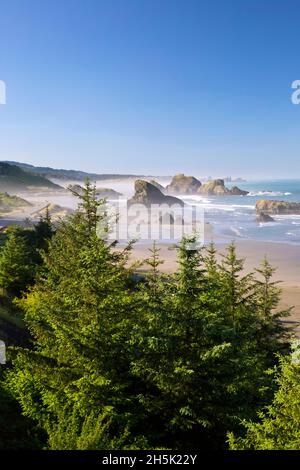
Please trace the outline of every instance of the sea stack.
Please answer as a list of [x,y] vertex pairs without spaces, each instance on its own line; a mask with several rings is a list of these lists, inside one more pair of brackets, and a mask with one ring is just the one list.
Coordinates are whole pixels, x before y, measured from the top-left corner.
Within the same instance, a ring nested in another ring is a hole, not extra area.
[[146,206],[150,206],[152,204],[165,204],[172,205],[176,204],[182,206],[184,205],[183,201],[175,197],[171,196],[164,195],[157,187],[150,183],[146,181],[142,180],[135,180],[135,193],[133,197],[127,201],[129,205],[136,204],[142,204]]
[[300,214],[300,203],[294,202],[281,201],[271,200],[259,200],[256,204],[256,210],[259,214],[261,212],[269,214],[275,214],[273,215],[279,214],[296,215]]
[[244,196],[248,194],[248,192],[243,190],[242,190],[236,186],[230,189],[225,186],[225,183],[223,179],[216,179],[207,182],[200,187],[198,192],[201,194],[210,195],[222,196],[225,195],[239,195]]
[[201,182],[196,178],[192,176],[187,176],[183,174],[178,174],[173,177],[171,182],[166,188],[166,192],[169,194],[177,194],[186,195],[197,194],[198,191],[201,186]]

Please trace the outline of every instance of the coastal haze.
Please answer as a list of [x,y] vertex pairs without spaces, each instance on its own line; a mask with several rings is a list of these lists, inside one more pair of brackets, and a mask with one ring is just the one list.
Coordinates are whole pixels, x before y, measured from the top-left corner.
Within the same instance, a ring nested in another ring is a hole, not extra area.
[[[236,184],[243,190],[248,191],[248,195],[242,196],[232,196],[194,195],[178,194],[179,198],[183,200],[188,206],[198,206],[204,209],[205,220],[212,225],[215,239],[219,241],[228,242],[232,240],[253,240],[265,242],[272,242],[285,243],[291,245],[300,245],[300,214],[273,214],[274,222],[257,222],[255,208],[256,202],[263,199],[270,200],[292,202],[300,202],[300,180],[248,180],[250,181],[229,182],[225,183],[229,188]],[[20,191],[14,192],[33,204],[33,209],[26,210],[26,216],[50,203],[73,209],[77,207],[77,200],[68,189],[69,185],[83,184],[83,181],[51,178],[51,181],[65,189],[65,191],[46,190],[40,191]],[[120,179],[116,178],[94,181],[97,187],[111,188],[121,194],[118,199],[128,200],[134,193],[134,183],[137,177],[124,178]],[[152,176],[140,178],[147,180],[155,179],[160,184],[165,187],[171,182],[171,177]],[[23,219],[25,214],[19,214],[19,219]],[[200,175],[199,180],[205,181]]]
[[[248,180],[240,179],[236,182],[227,177],[226,186],[230,188],[237,184],[241,190],[248,191],[247,195],[240,196],[226,195],[221,196],[196,194],[176,194],[185,204],[187,208],[194,206],[203,209],[204,223],[204,243],[208,243],[213,240],[220,252],[224,251],[226,245],[232,241],[236,242],[239,255],[246,259],[245,271],[256,269],[265,256],[277,268],[275,279],[280,280],[283,291],[281,306],[286,307],[294,305],[294,309],[289,321],[299,323],[300,319],[300,283],[299,276],[300,254],[300,214],[272,214],[272,221],[264,222],[258,221],[255,206],[258,200],[294,202],[300,202],[300,180]],[[58,220],[67,216],[77,207],[78,199],[69,191],[68,186],[84,185],[82,180],[74,180],[62,178],[50,178],[49,180],[60,187],[58,191],[56,188],[34,188],[18,191],[12,188],[12,193],[29,202],[31,206],[12,211],[6,215],[2,215],[0,223],[2,226],[27,222],[31,219],[35,222],[47,205],[54,211],[54,218]],[[137,177],[117,175],[112,178],[101,176],[101,180],[93,179],[96,187],[116,191],[117,196],[108,197],[108,204],[125,203],[134,195],[134,185]],[[165,271],[175,271],[177,264],[174,250],[169,249],[175,240],[157,239],[162,256],[165,261],[161,269]],[[137,240],[132,255],[132,260],[145,259],[152,244],[153,240]],[[154,180],[165,188],[170,184],[172,177],[146,176],[140,179],[149,181]],[[199,180],[205,182],[207,178],[199,176]]]
[[[243,466],[242,452],[228,454],[227,450],[247,450],[244,459],[257,463],[253,450],[277,450],[300,450],[300,170],[299,147],[300,102],[300,60],[296,49],[299,39],[300,1],[248,0],[88,0],[13,0],[1,3],[0,52],[0,450],[21,450],[21,459],[42,460],[54,449],[53,459],[130,466],[192,463],[202,467],[204,459]],[[282,456],[275,452],[276,465]]]

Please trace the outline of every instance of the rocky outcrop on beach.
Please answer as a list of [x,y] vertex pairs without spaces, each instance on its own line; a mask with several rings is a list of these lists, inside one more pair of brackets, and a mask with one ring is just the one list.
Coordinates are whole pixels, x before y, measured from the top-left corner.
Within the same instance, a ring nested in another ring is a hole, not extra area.
[[196,178],[192,176],[187,176],[183,174],[178,174],[173,177],[171,182],[166,188],[166,192],[169,194],[179,194],[183,195],[196,194],[201,186],[201,182]]
[[279,214],[296,215],[300,214],[300,203],[294,202],[283,201],[269,200],[259,200],[256,204],[256,210],[258,214],[262,212],[268,214],[275,214],[273,215]]
[[223,179],[217,179],[215,180],[211,180],[204,184],[199,188],[198,193],[208,195],[214,195],[218,196],[227,195],[241,195],[243,196],[248,194],[248,192],[243,190],[242,190],[236,186],[230,189],[225,186],[225,183]]
[[256,219],[257,222],[260,223],[264,223],[273,222],[275,221],[273,217],[270,216],[270,215],[263,212],[258,212]]
[[177,198],[172,196],[164,195],[157,187],[150,183],[146,181],[142,180],[135,180],[135,193],[133,197],[127,201],[129,205],[136,204],[144,204],[145,206],[149,206],[152,204],[166,204],[170,205],[177,204],[183,207],[184,202]]

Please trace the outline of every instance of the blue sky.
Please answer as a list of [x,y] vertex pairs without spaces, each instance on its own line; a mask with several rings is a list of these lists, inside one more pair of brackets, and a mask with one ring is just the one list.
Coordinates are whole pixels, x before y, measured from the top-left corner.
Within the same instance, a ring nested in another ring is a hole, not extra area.
[[300,107],[291,103],[291,82],[300,78],[299,36],[300,3],[296,0],[223,0],[216,1],[178,0],[0,0],[0,78],[7,84],[7,104],[0,107],[0,159],[18,160],[35,164],[102,172],[160,174],[168,175],[180,171],[196,175],[262,177],[300,177],[299,141],[300,137]]

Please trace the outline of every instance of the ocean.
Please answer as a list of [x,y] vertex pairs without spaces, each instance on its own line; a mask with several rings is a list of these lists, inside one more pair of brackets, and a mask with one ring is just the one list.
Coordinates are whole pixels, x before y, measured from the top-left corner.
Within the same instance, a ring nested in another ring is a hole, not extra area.
[[[204,209],[204,221],[212,224],[214,233],[227,243],[233,240],[252,240],[276,242],[281,242],[296,245],[300,244],[300,215],[274,216],[275,222],[261,223],[256,222],[255,204],[260,199],[270,199],[296,202],[300,202],[300,180],[258,180],[245,182],[225,183],[229,187],[236,185],[242,189],[249,191],[249,195],[245,196],[194,196],[177,195],[188,204],[198,206]],[[122,193],[125,199],[132,196],[134,191],[134,181],[111,181],[98,181],[97,186],[109,187]],[[77,202],[75,197],[57,194],[50,194],[46,201],[75,209]],[[26,198],[32,202],[39,201],[41,205],[46,203],[44,194],[38,196],[36,194],[31,198]],[[171,180],[156,178],[165,187]],[[61,181],[56,181],[61,185]]]
[[300,180],[259,180],[240,183],[227,183],[228,187],[236,185],[242,189],[249,191],[249,195],[245,196],[225,196],[221,197],[205,196],[197,196],[181,197],[189,204],[199,205],[204,209],[205,221],[213,224],[215,234],[220,236],[227,242],[233,240],[252,240],[278,242],[293,244],[300,244],[300,215],[274,216],[275,221],[266,223],[257,223],[256,218],[255,205],[258,200],[263,199],[278,200],[296,202],[300,202]]

